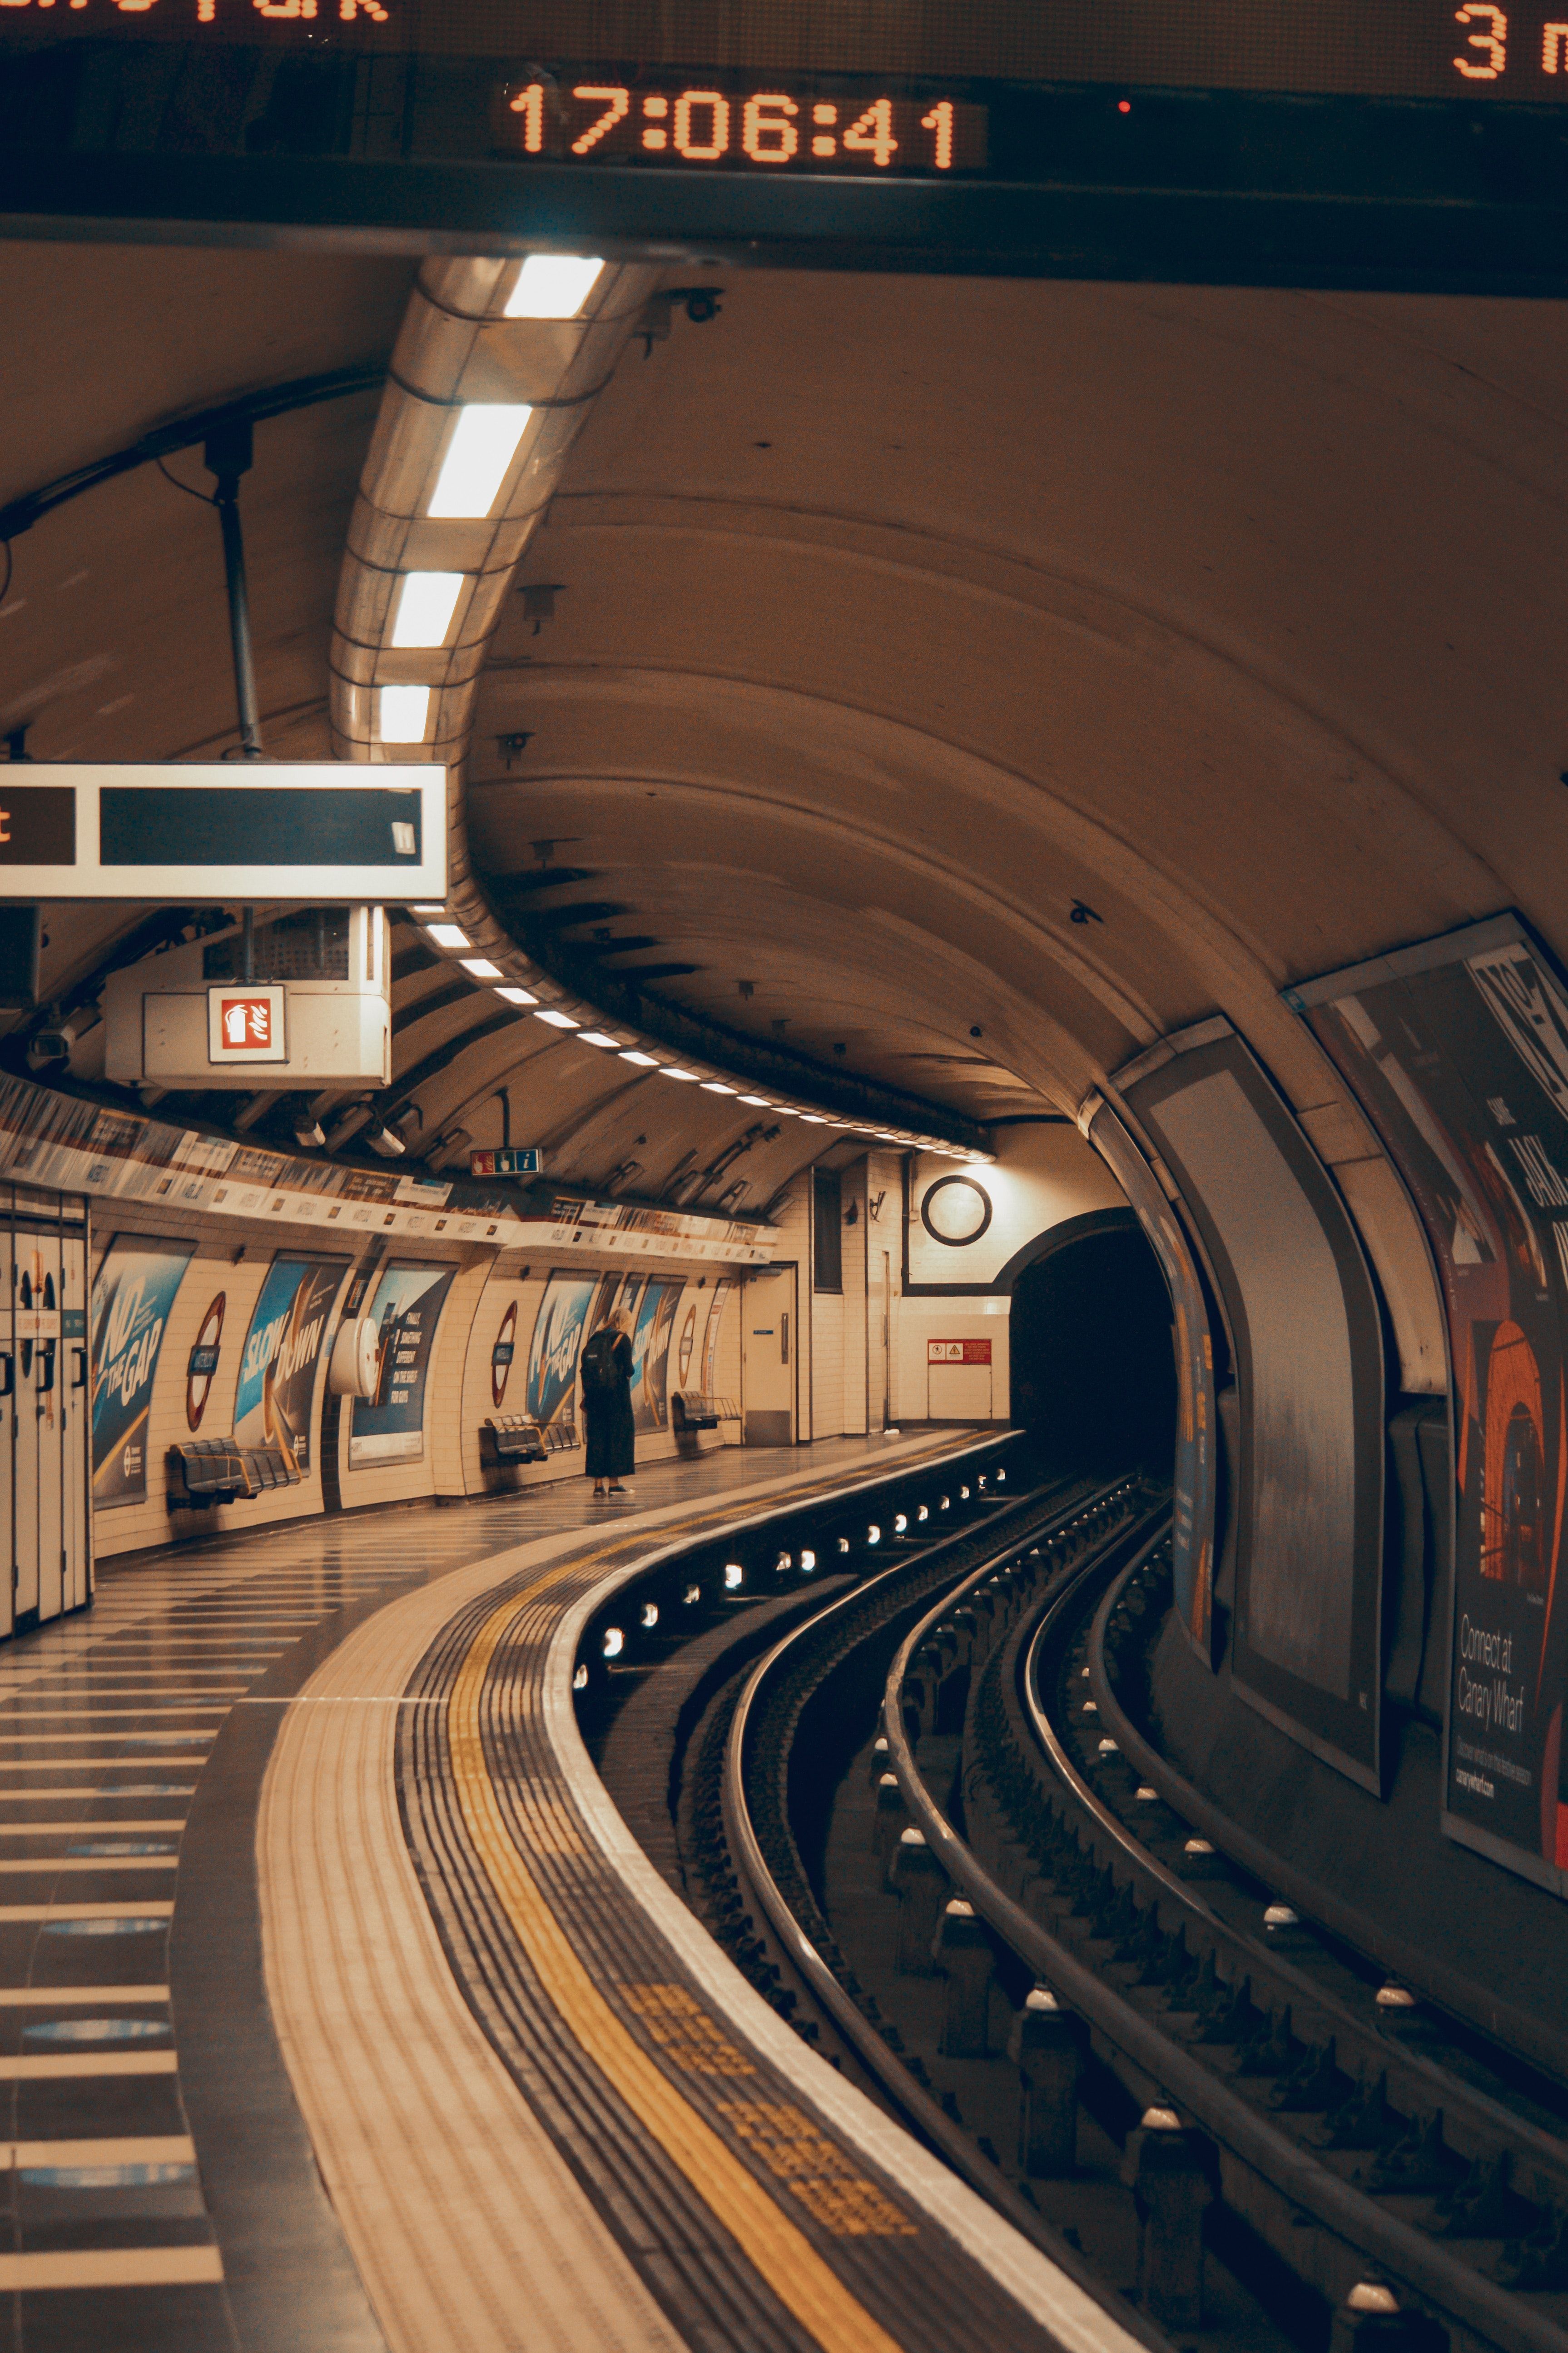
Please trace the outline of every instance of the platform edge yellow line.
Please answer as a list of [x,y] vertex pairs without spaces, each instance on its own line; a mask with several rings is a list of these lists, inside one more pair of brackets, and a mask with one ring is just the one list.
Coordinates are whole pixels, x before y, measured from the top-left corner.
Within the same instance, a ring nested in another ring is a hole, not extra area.
[[902,2348],[866,2309],[777,2203],[645,2052],[595,1987],[529,1870],[508,1829],[483,1752],[479,1709],[485,1676],[509,1627],[563,1572],[557,1570],[500,1607],[480,1626],[457,1674],[448,1704],[449,1747],[456,1790],[468,1833],[541,1982],[565,2022],[635,2115],[701,2197],[780,2301],[827,2353],[902,2353]]

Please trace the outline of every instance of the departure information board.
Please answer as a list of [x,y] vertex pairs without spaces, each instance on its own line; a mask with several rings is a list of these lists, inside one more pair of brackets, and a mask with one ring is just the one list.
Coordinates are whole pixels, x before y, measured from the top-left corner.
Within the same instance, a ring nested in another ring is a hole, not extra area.
[[[508,103],[521,101],[521,153],[776,169],[819,161],[877,170],[984,168],[983,128],[969,83],[1089,85],[1417,98],[1458,96],[1550,104],[1568,95],[1568,0],[1521,7],[1445,0],[906,0],[897,6],[846,7],[841,0],[0,0],[0,47],[73,40],[258,45],[286,53],[498,58],[524,65]],[[906,100],[939,116],[932,124],[897,113]],[[826,90],[832,77],[855,77],[855,89]]]
[[1559,293],[1568,288],[1568,156],[1556,110],[1568,96],[1568,0],[0,0],[0,229],[60,223],[89,235],[142,220],[148,232],[243,236],[247,227],[395,235],[404,249],[452,249],[452,237],[569,243],[631,257],[1208,280]]

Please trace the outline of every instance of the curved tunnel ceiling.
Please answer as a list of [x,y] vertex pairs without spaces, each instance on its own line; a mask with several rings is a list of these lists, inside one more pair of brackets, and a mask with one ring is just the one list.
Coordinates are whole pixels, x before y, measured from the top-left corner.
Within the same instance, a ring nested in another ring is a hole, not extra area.
[[[1167,1029],[1223,1008],[1307,1105],[1338,1093],[1276,992],[1288,982],[1513,903],[1562,953],[1567,737],[1560,678],[1568,316],[1551,303],[728,272],[721,317],[628,353],[593,412],[520,578],[552,596],[512,596],[485,669],[467,790],[472,853],[494,906],[539,960],[637,980],[669,1003],[983,1121],[1070,1112],[1097,1080]],[[31,246],[2,248],[13,415],[0,494],[9,498],[180,411],[285,376],[385,357],[413,280],[403,261]],[[159,758],[220,750],[234,734],[216,520],[149,469],[84,498],[22,539],[0,617],[0,716],[39,757]],[[470,990],[399,927],[395,1089],[415,1157],[515,1135],[551,1143],[561,1174],[653,1194],[744,1139],[752,1208],[826,1139],[710,1096],[657,1085]],[[264,426],[244,495],[268,747],[289,757],[325,752],[326,642],[343,534],[375,407],[365,396]],[[50,911],[46,987],[85,986],[116,923],[83,909]],[[196,452],[170,470],[205,488]],[[90,1032],[72,1070],[93,1082]]]

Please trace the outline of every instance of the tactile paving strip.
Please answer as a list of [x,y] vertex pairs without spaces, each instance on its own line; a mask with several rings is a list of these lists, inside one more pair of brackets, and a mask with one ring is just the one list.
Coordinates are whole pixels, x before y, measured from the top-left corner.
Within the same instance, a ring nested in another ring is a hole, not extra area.
[[704,2348],[830,2348],[830,2353],[952,2353],[967,2347],[1044,2348],[1055,2342],[965,2251],[901,2194],[898,2182],[848,2147],[787,2073],[742,2041],[658,1928],[633,1905],[597,1844],[546,1734],[542,1681],[551,1641],[565,1612],[613,1567],[623,1547],[613,1546],[480,1596],[445,1627],[407,1688],[419,1704],[402,1709],[397,1754],[400,1801],[411,1852],[440,1936],[476,2019],[595,2207],[689,2345]]

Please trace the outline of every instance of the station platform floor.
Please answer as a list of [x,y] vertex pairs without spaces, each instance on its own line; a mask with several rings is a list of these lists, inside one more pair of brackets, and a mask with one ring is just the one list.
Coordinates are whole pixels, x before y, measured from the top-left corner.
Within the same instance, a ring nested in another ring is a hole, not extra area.
[[833,2353],[928,2353],[977,2342],[1103,2348],[1119,2333],[1051,2267],[813,2056],[741,1980],[635,1848],[576,1741],[559,1649],[604,1577],[650,1552],[777,1501],[839,1489],[965,1442],[933,1431],[776,1451],[731,1450],[642,1472],[625,1503],[595,1504],[582,1481],[446,1509],[424,1506],[298,1524],[104,1567],[94,1608],[0,1651],[0,2062],[10,2116],[0,2144],[9,2232],[0,2237],[0,2353],[521,2353],[521,2348],[830,2348]]

